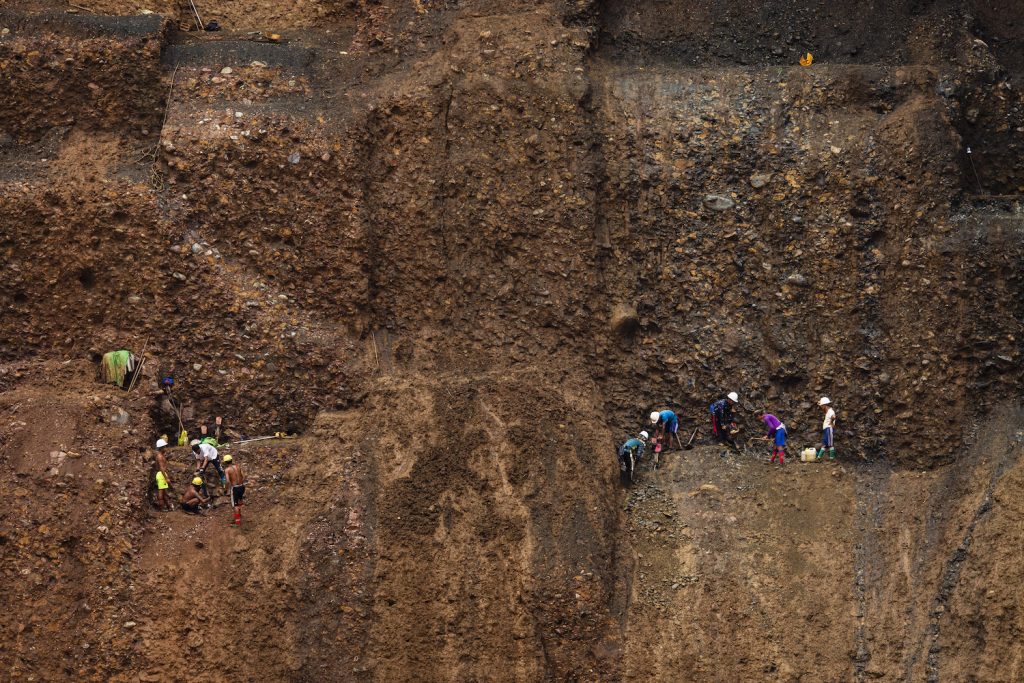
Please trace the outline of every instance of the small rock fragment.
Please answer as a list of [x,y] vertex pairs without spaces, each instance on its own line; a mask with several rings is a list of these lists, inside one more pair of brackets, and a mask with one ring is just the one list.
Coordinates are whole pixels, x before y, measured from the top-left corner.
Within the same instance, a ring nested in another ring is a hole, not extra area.
[[755,189],[760,189],[767,185],[771,178],[771,174],[755,174],[751,176],[749,181],[751,186]]
[[704,197],[704,205],[708,208],[715,211],[723,211],[728,210],[734,207],[735,203],[731,198],[721,195],[710,194]]

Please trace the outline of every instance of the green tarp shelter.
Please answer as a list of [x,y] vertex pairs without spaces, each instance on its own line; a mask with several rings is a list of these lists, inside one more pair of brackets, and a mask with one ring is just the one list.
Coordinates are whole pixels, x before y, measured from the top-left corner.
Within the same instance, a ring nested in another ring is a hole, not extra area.
[[127,373],[134,371],[137,362],[135,356],[128,350],[124,349],[105,353],[102,358],[101,373],[103,382],[116,384],[120,387],[124,386],[125,377]]

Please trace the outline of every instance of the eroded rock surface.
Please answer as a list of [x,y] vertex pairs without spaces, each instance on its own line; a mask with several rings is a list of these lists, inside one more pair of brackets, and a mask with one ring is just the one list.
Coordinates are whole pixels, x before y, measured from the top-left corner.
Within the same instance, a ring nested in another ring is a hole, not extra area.
[[[199,33],[189,3],[87,2],[101,16],[50,0],[16,0],[0,14],[0,240],[0,482],[12,497],[1,514],[4,625],[15,635],[0,664],[12,679],[173,680],[189,648],[202,650],[214,681],[246,641],[242,679],[615,680],[625,678],[830,678],[1019,678],[1008,636],[1021,596],[986,584],[1014,563],[997,539],[1012,538],[1020,359],[1024,104],[1021,100],[1020,8],[1012,3],[894,2],[873,13],[852,2],[312,2],[302,11],[259,0],[198,9],[223,30]],[[300,430],[303,442],[245,452],[254,472],[253,535],[230,535],[219,521],[157,517],[143,505],[144,447],[178,422],[155,398],[155,379],[173,372],[189,423],[222,412],[247,435]],[[776,474],[702,448],[649,478],[630,498],[614,488],[611,449],[656,407],[675,407],[687,432],[704,421],[709,401],[731,389],[741,393],[745,435],[756,434],[760,408],[783,416],[795,445],[817,440],[819,394],[831,395],[839,412],[840,468]],[[148,371],[132,395],[94,385],[91,368],[104,350],[147,343]],[[805,629],[825,628],[841,646],[825,652]],[[191,591],[210,607],[194,624]],[[219,631],[227,619],[244,636],[236,642]]]

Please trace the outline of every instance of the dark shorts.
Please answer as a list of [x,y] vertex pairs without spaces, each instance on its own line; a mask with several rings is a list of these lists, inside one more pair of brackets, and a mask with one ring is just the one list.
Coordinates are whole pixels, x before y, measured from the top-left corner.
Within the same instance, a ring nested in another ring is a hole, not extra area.
[[717,416],[712,415],[712,430],[713,436],[723,443],[734,443],[733,437],[729,432],[731,425],[723,425],[719,424]]
[[199,503],[181,503],[181,509],[187,513],[198,514],[199,512]]
[[231,487],[230,493],[232,506],[238,506],[243,504],[243,499],[245,491],[245,484],[241,485],[236,485]]
[[219,458],[212,460],[208,461],[208,464],[213,466],[218,473],[222,481],[224,480],[225,476],[224,471],[220,463]]
[[827,428],[823,430],[822,445],[826,448],[830,448],[834,446],[833,432],[833,428]]

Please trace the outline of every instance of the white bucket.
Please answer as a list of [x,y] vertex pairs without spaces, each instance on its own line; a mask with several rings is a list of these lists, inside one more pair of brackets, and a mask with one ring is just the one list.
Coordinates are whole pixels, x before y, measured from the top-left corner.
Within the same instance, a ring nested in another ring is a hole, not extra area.
[[816,449],[808,447],[802,450],[800,456],[801,462],[812,462],[816,460]]

